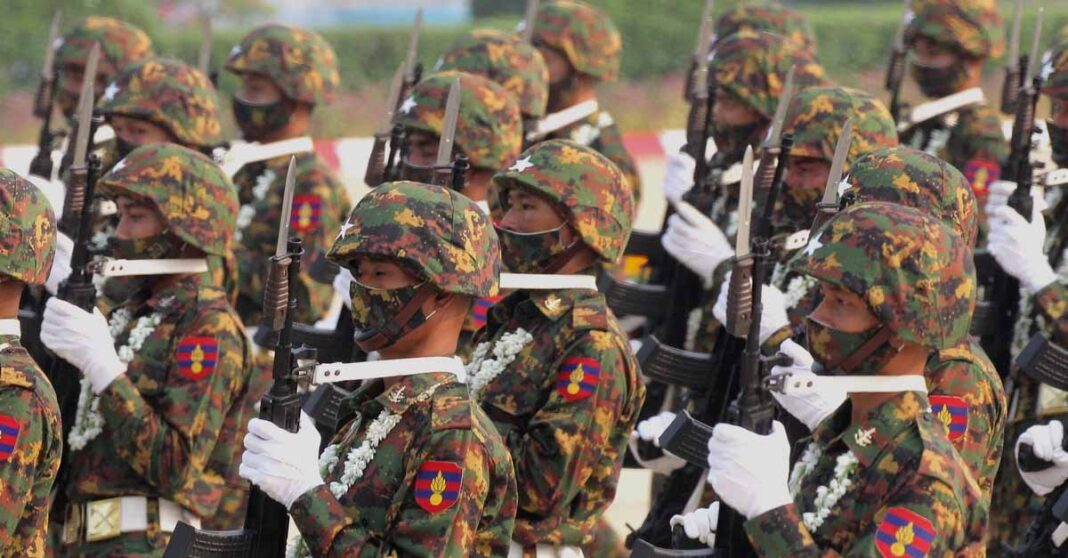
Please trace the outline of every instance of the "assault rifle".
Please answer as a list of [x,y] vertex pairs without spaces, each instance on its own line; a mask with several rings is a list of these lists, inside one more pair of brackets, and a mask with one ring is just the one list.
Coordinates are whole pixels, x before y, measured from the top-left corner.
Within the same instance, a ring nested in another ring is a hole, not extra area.
[[891,115],[895,123],[899,122],[903,107],[900,98],[900,92],[904,80],[907,63],[907,52],[904,37],[911,12],[911,0],[904,0],[904,9],[901,23],[896,33],[885,78],[884,86],[890,95],[888,106]]
[[62,12],[57,9],[52,20],[38,87],[34,99],[33,112],[34,116],[42,120],[41,128],[38,137],[38,149],[29,166],[29,174],[40,177],[47,180],[51,180],[53,167],[52,154],[55,143],[55,134],[51,129],[51,121],[56,90],[57,76],[54,66],[55,50],[54,44],[58,40],[62,17]]

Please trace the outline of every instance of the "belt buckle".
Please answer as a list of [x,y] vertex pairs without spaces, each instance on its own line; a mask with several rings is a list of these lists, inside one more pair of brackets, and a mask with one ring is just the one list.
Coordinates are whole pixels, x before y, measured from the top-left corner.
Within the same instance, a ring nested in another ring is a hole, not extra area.
[[121,501],[119,497],[87,502],[85,519],[86,527],[86,542],[92,542],[104,540],[116,537],[121,534]]
[[82,537],[83,518],[83,512],[84,508],[82,504],[70,504],[68,510],[66,520],[64,523],[62,538],[63,544],[68,545],[79,543]]

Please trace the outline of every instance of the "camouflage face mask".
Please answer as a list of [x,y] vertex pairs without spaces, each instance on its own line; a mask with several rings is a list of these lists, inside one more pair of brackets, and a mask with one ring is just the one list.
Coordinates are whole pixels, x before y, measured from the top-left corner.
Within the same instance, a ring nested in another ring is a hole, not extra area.
[[182,243],[165,231],[149,237],[134,239],[121,239],[111,235],[107,240],[111,255],[115,258],[132,260],[159,259],[176,256],[180,251]]
[[808,348],[814,359],[822,368],[825,373],[836,375],[877,375],[896,352],[885,334],[885,327],[881,324],[869,330],[853,333],[836,329],[808,315],[806,320]]
[[1049,135],[1052,153],[1052,161],[1060,167],[1068,167],[1068,127],[1061,127],[1056,125],[1051,121],[1047,120],[1047,128]]
[[742,160],[747,146],[753,146],[755,150],[761,143],[763,133],[765,129],[765,121],[761,119],[749,124],[739,125],[725,125],[712,120],[712,135],[716,145],[717,153],[725,154],[727,164],[731,164]]
[[551,273],[550,267],[556,259],[566,252],[570,247],[564,245],[560,235],[566,223],[556,228],[544,231],[529,233],[523,233],[494,226],[501,244],[502,262],[509,271],[516,273]]
[[961,90],[968,79],[968,67],[963,61],[943,67],[920,64],[913,58],[909,63],[910,72],[921,91],[926,97],[936,99],[944,97]]
[[[431,318],[435,312],[426,315],[421,308],[426,298],[434,292],[432,286],[425,281],[414,285],[392,289],[375,288],[353,281],[350,286],[353,321],[357,332],[355,341],[364,351],[373,351],[390,345]],[[405,319],[406,313],[411,315]]]
[[232,108],[235,120],[242,132],[244,139],[251,141],[258,141],[266,136],[283,128],[288,124],[292,111],[289,103],[286,99],[282,98],[272,103],[253,103],[242,99],[235,94],[232,98]]

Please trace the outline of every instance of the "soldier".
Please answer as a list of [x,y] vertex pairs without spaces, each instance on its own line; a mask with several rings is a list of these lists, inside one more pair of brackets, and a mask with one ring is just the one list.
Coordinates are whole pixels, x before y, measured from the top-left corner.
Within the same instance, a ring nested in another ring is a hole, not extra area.
[[60,413],[55,392],[50,382],[20,343],[20,326],[16,315],[24,285],[42,285],[48,276],[55,249],[56,224],[51,206],[44,194],[29,182],[3,167],[0,171],[0,213],[4,216],[0,234],[0,260],[4,264],[0,277],[0,423],[0,555],[38,558],[45,556],[45,541],[50,494],[59,466],[62,450]]
[[[275,24],[259,27],[247,35],[231,51],[225,68],[240,78],[242,84],[232,97],[233,115],[246,141],[265,143],[304,136],[308,133],[313,109],[334,99],[339,82],[334,51],[324,39],[314,32]],[[350,201],[344,187],[322,159],[313,152],[296,152],[296,183],[291,222],[292,231],[304,240],[305,255],[296,291],[298,303],[293,318],[297,322],[314,323],[326,313],[333,300],[333,273],[323,270],[325,253],[350,206]],[[267,261],[275,246],[285,178],[290,155],[286,154],[268,160],[244,165],[233,178],[241,205],[238,215],[235,252],[239,268],[239,295],[236,307],[244,322],[253,327],[261,321],[261,300]]]
[[[573,288],[540,290],[517,290],[491,309],[487,326],[476,336],[477,345],[468,367],[470,389],[500,431],[515,463],[520,506],[509,556],[530,556],[551,550],[566,556],[593,540],[595,526],[614,496],[626,443],[645,395],[634,356],[602,294]],[[631,197],[624,175],[614,163],[591,148],[564,140],[546,140],[526,150],[515,164],[494,177],[507,213],[497,226],[505,265],[513,272],[597,275],[603,264],[618,261],[630,233]]]
[[[57,298],[48,300],[41,333],[43,344],[84,373],[76,415],[69,436],[70,478],[64,489],[70,502],[63,516],[63,543],[59,556],[159,556],[178,520],[195,525],[216,512],[226,482],[234,478],[242,421],[230,415],[248,413],[248,350],[239,320],[219,282],[206,273],[173,272],[177,267],[160,269],[160,275],[141,277],[136,294],[105,318],[97,309],[90,313]],[[98,182],[99,191],[115,199],[122,218],[109,244],[113,256],[135,260],[171,258],[216,260],[230,254],[237,202],[233,185],[212,160],[192,150],[172,144],[154,144],[135,149]]]
[[331,557],[396,555],[427,556],[505,556],[516,511],[516,487],[511,458],[489,419],[470,399],[462,362],[454,356],[462,322],[473,299],[497,293],[500,258],[497,238],[483,213],[469,199],[450,189],[409,182],[392,182],[372,190],[356,205],[328,257],[356,277],[351,287],[357,342],[365,351],[379,350],[382,360],[371,367],[391,366],[397,373],[381,380],[366,381],[342,406],[353,412],[317,462],[320,437],[309,417],[303,414],[299,433],[291,433],[257,418],[250,423],[240,473],[288,508],[304,539],[293,555]]
[[108,17],[90,17],[82,21],[62,37],[55,48],[55,64],[59,78],[56,93],[56,104],[68,120],[74,118],[80,93],[86,62],[94,45],[99,44],[102,51],[95,80],[95,98],[100,98],[106,87],[124,67],[130,64],[153,56],[151,41],[141,29],[120,20]]
[[[948,440],[945,429],[931,416],[923,378],[917,375],[933,352],[959,344],[967,335],[975,294],[974,268],[963,240],[937,219],[902,205],[875,202],[855,205],[833,217],[790,264],[793,269],[818,279],[824,300],[808,318],[810,356],[773,369],[771,375],[788,374],[790,379],[812,378],[812,356],[831,376],[823,376],[816,389],[851,392],[849,402],[817,428],[809,445],[789,476],[789,444],[780,423],[773,423],[770,435],[760,435],[727,423],[716,425],[709,447],[709,481],[720,499],[746,517],[745,529],[758,556],[981,556],[985,551],[986,506],[982,503],[980,490]],[[879,383],[878,388],[856,389],[861,378]]]
[[519,107],[523,120],[523,136],[535,130],[538,121],[545,115],[548,98],[548,69],[540,53],[530,45],[519,40],[514,36],[495,29],[477,29],[458,38],[435,66],[435,72],[453,70],[465,72],[485,77],[497,83],[515,95],[519,102]]
[[[995,0],[924,0],[915,4],[915,13],[906,29],[905,39],[911,52],[909,67],[912,76],[925,97],[939,99],[979,86],[982,66],[988,58],[997,58],[1002,52],[1001,22]],[[941,157],[965,173],[980,203],[985,201],[988,185],[999,178],[1001,164],[1008,155],[1008,147],[997,112],[983,102],[975,102],[939,114],[926,122],[918,123],[902,134],[902,143]]]
[[586,4],[575,0],[552,0],[540,4],[534,23],[533,42],[545,60],[549,73],[549,87],[548,110],[552,112],[539,124],[537,132],[527,136],[528,144],[543,139],[566,139],[591,147],[613,161],[626,175],[636,201],[640,199],[641,185],[636,165],[622,143],[622,136],[611,115],[599,106],[595,88],[597,84],[615,81],[621,64],[622,42],[620,35],[610,18]]
[[797,45],[816,54],[816,38],[808,21],[800,12],[786,7],[776,1],[765,2],[736,5],[718,18],[715,28],[715,38],[725,38],[740,31],[765,32],[783,36]]

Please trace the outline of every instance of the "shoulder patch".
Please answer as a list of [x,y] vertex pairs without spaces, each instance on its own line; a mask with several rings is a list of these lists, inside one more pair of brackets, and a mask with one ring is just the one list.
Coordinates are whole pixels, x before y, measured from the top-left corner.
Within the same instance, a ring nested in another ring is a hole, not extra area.
[[592,358],[582,357],[568,357],[562,363],[558,372],[557,385],[557,390],[566,401],[575,401],[587,398],[596,392],[601,373],[601,368],[598,362]]
[[470,398],[457,394],[445,392],[437,394],[433,398],[431,421],[433,431],[437,431],[453,429],[470,429],[472,425],[471,413],[472,407]]
[[180,375],[189,380],[198,381],[206,377],[212,373],[218,360],[218,343],[214,337],[206,336],[188,336],[181,339],[178,345],[177,354]]
[[488,320],[489,310],[498,302],[504,298],[502,295],[476,299],[471,307],[469,318],[472,325],[477,329],[484,327]]
[[290,217],[290,226],[293,231],[301,233],[308,232],[317,227],[321,219],[322,203],[320,196],[313,194],[306,194],[302,195],[294,195],[293,200],[293,204]]
[[962,438],[967,431],[969,419],[969,404],[962,398],[957,396],[937,395],[931,395],[929,399],[931,404],[931,414],[946,427],[949,440],[956,441]]
[[904,507],[894,507],[889,509],[880,523],[876,535],[876,547],[883,558],[898,558],[902,557],[917,558],[922,558],[927,556],[933,541],[937,537],[937,532],[930,520]]
[[19,424],[14,417],[4,414],[0,414],[0,461],[7,461],[14,452],[21,429]]
[[13,386],[33,389],[35,384],[32,379],[23,372],[17,369],[9,367],[2,367],[0,370],[0,386]]
[[966,178],[971,185],[974,193],[978,196],[982,196],[986,195],[989,184],[999,179],[1000,175],[1000,166],[997,161],[989,159],[980,158],[976,158],[967,162],[964,167],[963,172]]
[[415,492],[415,498],[418,505],[429,513],[436,513],[451,507],[458,499],[462,488],[463,470],[459,463],[451,461],[426,461],[420,467],[416,475]]

